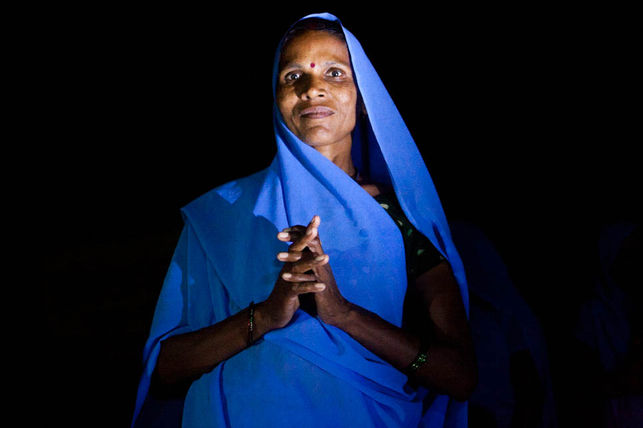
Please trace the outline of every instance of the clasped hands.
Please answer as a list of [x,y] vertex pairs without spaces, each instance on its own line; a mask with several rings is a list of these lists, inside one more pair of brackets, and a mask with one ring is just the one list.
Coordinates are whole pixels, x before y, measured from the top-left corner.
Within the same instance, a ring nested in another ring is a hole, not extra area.
[[287,228],[280,232],[276,237],[283,242],[292,242],[287,252],[278,253],[277,258],[284,264],[271,294],[265,303],[270,309],[270,316],[276,328],[285,327],[299,307],[299,294],[314,293],[318,316],[324,323],[339,326],[347,319],[351,309],[351,304],[341,294],[336,284],[332,270],[329,264],[329,256],[324,253],[319,236],[318,230],[321,220],[319,216],[314,216],[310,223],[306,227],[298,225]]

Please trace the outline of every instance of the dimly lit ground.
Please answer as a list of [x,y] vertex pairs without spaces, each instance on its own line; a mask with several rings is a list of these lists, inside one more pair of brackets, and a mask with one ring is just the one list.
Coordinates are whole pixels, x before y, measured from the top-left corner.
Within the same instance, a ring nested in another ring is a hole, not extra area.
[[[33,131],[50,142],[39,154],[43,208],[47,214],[44,259],[48,362],[45,369],[51,375],[48,413],[70,426],[127,426],[133,408],[142,350],[164,274],[181,228],[180,207],[214,186],[265,167],[272,158],[270,73],[273,52],[280,34],[302,11],[247,17],[230,11],[224,17],[201,11],[93,10],[77,12],[78,19],[60,21],[36,46],[45,73],[41,107],[44,118]],[[623,16],[579,11],[506,11],[502,14],[455,11],[420,14],[381,10],[368,20],[356,12],[336,12],[360,39],[401,110],[423,154],[450,218],[471,220],[483,228],[501,251],[519,288],[541,318],[550,343],[555,380],[564,386],[566,361],[560,353],[576,297],[589,286],[597,232],[602,224],[622,219],[640,219],[640,171],[636,169],[634,149],[640,142],[640,68],[633,63],[631,30]],[[561,402],[569,399],[561,386]]]

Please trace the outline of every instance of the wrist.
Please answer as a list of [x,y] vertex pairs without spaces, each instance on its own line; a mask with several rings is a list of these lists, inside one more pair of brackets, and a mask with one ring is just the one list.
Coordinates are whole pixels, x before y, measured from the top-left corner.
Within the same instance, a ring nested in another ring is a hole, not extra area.
[[336,312],[332,318],[327,323],[348,332],[348,328],[352,325],[354,325],[354,321],[357,314],[357,307],[350,302],[346,301],[341,310]]
[[277,329],[276,328],[272,319],[269,315],[265,301],[256,304],[254,308],[254,322],[255,326],[254,335],[254,339],[257,340],[265,334],[272,330]]

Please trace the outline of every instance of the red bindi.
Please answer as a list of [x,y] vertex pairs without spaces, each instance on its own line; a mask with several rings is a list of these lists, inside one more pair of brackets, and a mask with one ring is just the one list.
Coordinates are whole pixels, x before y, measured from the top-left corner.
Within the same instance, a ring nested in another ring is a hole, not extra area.
[[312,68],[316,67],[315,66],[315,63],[311,63],[310,66]]

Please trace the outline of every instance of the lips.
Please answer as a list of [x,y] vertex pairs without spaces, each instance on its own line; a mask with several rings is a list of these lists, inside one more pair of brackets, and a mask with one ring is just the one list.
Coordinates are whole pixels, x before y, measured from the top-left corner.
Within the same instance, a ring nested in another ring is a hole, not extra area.
[[299,113],[300,117],[306,119],[318,119],[327,117],[333,115],[335,112],[330,108],[323,106],[313,106],[304,109]]

